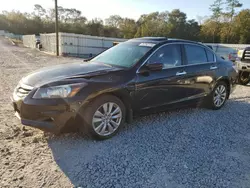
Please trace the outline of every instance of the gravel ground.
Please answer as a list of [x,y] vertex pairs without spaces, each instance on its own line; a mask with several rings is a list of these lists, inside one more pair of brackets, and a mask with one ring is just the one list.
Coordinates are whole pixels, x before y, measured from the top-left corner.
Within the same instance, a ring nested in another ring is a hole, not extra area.
[[58,136],[47,134],[35,129],[23,127],[14,116],[10,103],[9,97],[20,78],[29,72],[44,66],[72,61],[68,58],[56,58],[31,49],[13,46],[5,39],[0,39],[0,63],[1,67],[0,74],[0,151],[0,187],[118,187],[157,187],[188,187],[192,188],[199,187],[250,187],[250,121],[249,117],[250,107],[250,86],[238,86],[224,108],[218,111],[196,108],[177,110],[159,114],[138,118],[131,124],[126,126],[112,139],[99,142],[83,137],[77,134],[69,134]]

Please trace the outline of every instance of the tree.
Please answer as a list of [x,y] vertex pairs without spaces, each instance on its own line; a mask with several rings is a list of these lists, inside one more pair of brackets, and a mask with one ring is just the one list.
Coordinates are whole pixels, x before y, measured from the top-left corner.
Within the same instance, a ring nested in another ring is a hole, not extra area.
[[212,12],[212,16],[211,19],[215,20],[217,23],[219,20],[219,19],[223,13],[223,7],[222,7],[224,4],[223,0],[215,0],[213,4],[209,6],[211,7],[209,8]]
[[169,31],[169,37],[178,38],[186,39],[184,38],[186,38],[185,34],[186,36],[185,30],[186,32],[186,14],[182,12],[178,9],[174,9],[173,11],[169,13],[168,18],[168,22],[167,27]]
[[34,15],[40,17],[44,17],[46,15],[46,11],[41,5],[37,4],[35,4],[34,7]]
[[135,36],[136,32],[136,24],[135,20],[127,18],[123,18],[121,22],[119,28],[123,35],[123,38],[133,38]]
[[108,26],[112,27],[119,28],[120,24],[121,24],[122,18],[118,15],[111,15],[110,17],[105,20],[105,24]]
[[86,18],[82,16],[81,15],[81,11],[80,11],[76,9],[71,9],[65,8],[61,6],[59,6],[58,9],[58,13],[59,19],[61,22],[68,23],[73,23],[79,20],[81,20],[85,19],[85,23],[86,22]]
[[[104,25],[103,20],[97,18],[90,20],[83,16],[81,11],[71,8],[58,7],[59,15],[59,24],[60,32],[66,32],[71,33],[123,38],[128,38],[148,36],[164,36],[172,38],[179,38],[205,42],[249,43],[250,38],[249,34],[250,28],[250,9],[243,10],[238,13],[237,9],[243,5],[237,0],[215,0],[215,2],[209,7],[212,12],[212,17],[205,17],[197,16],[197,20],[187,20],[187,15],[178,9],[175,9],[170,12],[166,11],[162,12],[154,12],[141,15],[138,20],[127,18],[123,18],[118,15],[113,15],[106,19]],[[55,9],[44,9],[40,4],[35,4],[33,13],[23,13],[16,11],[3,11],[0,15],[0,29],[6,30],[13,33],[20,34],[26,34],[49,33],[54,32]]]
[[192,20],[188,20],[186,24],[186,31],[185,38],[189,38],[187,39],[197,41],[199,40],[200,28],[199,24],[193,19]]
[[23,34],[27,32],[28,24],[29,20],[28,19],[23,13],[16,11],[13,11],[9,12],[5,12],[6,22],[8,23],[8,27],[11,31],[11,32]]
[[224,4],[223,0],[215,0],[215,1],[211,6],[210,4],[210,9],[212,12],[211,20],[213,20],[213,24],[211,24],[209,25],[213,27],[209,29],[211,29],[212,30],[213,42],[215,42],[215,37],[216,33],[219,33],[220,31],[219,25],[220,25],[219,23],[221,18],[223,14],[223,7],[222,7]]
[[204,23],[208,18],[208,16],[199,16],[199,14],[196,18],[196,20],[197,20],[199,25],[203,25]]
[[225,13],[229,16],[230,20],[231,23],[233,21],[233,17],[234,17],[236,12],[236,8],[239,8],[243,6],[243,4],[242,4],[237,0],[226,0],[226,6],[227,6],[226,8],[228,12]]
[[235,17],[233,21],[234,29],[233,29],[236,34],[237,37],[238,35],[238,40],[237,42],[244,44],[249,44],[250,42],[250,9],[246,9],[244,10],[243,10]]
[[0,14],[0,30],[9,30],[9,24],[8,24],[6,16],[2,14]]
[[100,19],[96,19],[98,18],[94,19],[93,19],[87,23],[86,28],[87,26],[87,34],[95,36],[103,36],[103,21]]
[[225,24],[225,28],[224,29],[226,36],[226,42],[228,43],[230,39],[231,39],[233,35],[232,30],[232,25],[233,19],[235,15],[236,11],[236,9],[242,7],[243,3],[242,5],[238,0],[226,0],[226,7],[227,13],[226,11],[225,16],[229,19],[228,24]]
[[219,28],[217,29],[219,30],[221,23],[219,23],[213,20],[214,19],[209,19],[204,22],[205,23],[201,26],[200,33],[200,40],[203,42],[211,42],[216,43],[220,42],[220,34],[219,32],[215,32],[215,28]]
[[153,13],[145,15],[142,15],[139,19],[137,23],[138,26],[137,27],[136,37],[151,36],[167,36],[168,34],[168,33],[166,25],[168,17],[168,13],[166,12],[158,13],[160,12],[153,12]]

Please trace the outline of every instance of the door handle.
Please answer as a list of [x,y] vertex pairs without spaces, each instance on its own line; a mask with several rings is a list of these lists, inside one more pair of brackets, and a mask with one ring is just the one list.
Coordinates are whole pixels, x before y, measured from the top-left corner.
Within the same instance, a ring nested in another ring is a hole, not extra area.
[[210,70],[214,70],[218,68],[217,66],[212,66],[211,65]]
[[184,71],[180,72],[178,72],[177,71],[176,76],[186,75],[188,73]]

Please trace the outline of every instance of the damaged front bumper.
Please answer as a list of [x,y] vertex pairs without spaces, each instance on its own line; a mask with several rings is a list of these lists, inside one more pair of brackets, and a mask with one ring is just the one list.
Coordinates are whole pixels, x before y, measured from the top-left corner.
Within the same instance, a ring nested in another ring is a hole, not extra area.
[[12,104],[15,114],[20,120],[23,125],[30,126],[48,132],[59,133],[66,127],[73,130],[79,122],[75,121],[77,120],[78,112],[82,105],[82,102],[78,102],[73,100],[70,101],[61,99],[34,99],[28,96],[24,99],[16,97],[14,93],[11,98]]

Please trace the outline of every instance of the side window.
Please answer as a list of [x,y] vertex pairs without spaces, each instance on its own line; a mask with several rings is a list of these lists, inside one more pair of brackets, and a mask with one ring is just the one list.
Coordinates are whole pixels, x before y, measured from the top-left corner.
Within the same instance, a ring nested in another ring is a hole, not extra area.
[[206,50],[208,61],[209,62],[214,62],[215,60],[214,59],[214,55],[211,51],[207,50]]
[[204,48],[196,45],[184,45],[186,53],[187,59],[189,65],[196,64],[198,64],[208,62],[206,53]]
[[177,66],[180,66],[182,63],[181,53],[181,49],[180,45],[176,44],[169,44],[171,45],[167,45],[163,47],[162,47],[153,54],[150,58],[148,62],[149,63],[161,63],[163,64],[163,68],[169,68]]

